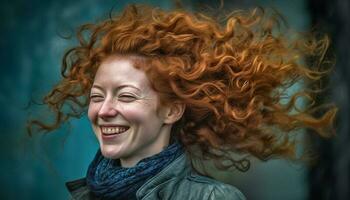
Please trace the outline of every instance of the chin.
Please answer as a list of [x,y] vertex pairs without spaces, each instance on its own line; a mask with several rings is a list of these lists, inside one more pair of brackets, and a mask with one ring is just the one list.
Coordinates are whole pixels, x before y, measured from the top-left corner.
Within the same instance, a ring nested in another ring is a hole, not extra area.
[[115,149],[111,149],[107,147],[108,148],[101,146],[100,145],[102,155],[106,158],[111,159],[118,159],[120,157],[120,153]]

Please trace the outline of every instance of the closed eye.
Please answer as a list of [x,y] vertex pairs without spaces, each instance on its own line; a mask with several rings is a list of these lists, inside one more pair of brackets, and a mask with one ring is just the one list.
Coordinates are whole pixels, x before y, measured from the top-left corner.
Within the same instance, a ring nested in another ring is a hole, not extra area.
[[100,102],[104,100],[104,97],[100,95],[91,95],[90,97],[90,101],[95,102]]
[[136,97],[132,95],[127,94],[123,94],[119,96],[118,95],[118,100],[124,102],[131,102],[137,100],[137,97]]

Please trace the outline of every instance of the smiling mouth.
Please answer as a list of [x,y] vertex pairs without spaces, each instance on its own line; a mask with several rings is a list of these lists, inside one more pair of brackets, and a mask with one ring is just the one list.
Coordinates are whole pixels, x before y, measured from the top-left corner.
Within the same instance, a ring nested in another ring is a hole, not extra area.
[[111,127],[101,126],[101,131],[103,135],[110,135],[121,134],[125,132],[130,128],[126,126],[115,126]]

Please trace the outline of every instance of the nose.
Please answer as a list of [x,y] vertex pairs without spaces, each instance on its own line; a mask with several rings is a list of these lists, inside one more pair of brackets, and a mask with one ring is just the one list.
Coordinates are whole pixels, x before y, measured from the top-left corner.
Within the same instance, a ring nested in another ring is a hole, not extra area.
[[98,116],[103,119],[112,118],[110,117],[115,117],[118,113],[118,111],[116,109],[114,104],[112,103],[114,102],[109,101],[105,101],[100,109],[98,113]]

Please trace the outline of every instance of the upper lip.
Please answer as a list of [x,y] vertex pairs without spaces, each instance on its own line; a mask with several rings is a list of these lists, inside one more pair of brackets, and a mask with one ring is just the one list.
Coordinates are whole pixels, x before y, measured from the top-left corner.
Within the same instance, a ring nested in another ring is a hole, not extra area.
[[101,124],[98,126],[103,127],[129,127],[127,125],[115,124]]

